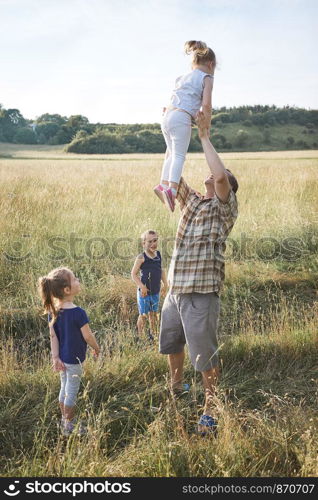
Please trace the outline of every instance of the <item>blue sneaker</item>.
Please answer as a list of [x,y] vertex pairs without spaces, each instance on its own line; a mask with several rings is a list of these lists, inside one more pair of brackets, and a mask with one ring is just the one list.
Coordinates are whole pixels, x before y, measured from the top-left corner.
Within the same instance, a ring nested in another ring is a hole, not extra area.
[[[198,428],[198,434],[203,437],[204,437],[208,434],[214,435],[216,438],[217,432],[217,420],[212,417],[208,415],[202,415],[199,420],[198,425],[199,426],[201,426],[201,429]],[[202,430],[202,428],[203,427],[206,429]]]

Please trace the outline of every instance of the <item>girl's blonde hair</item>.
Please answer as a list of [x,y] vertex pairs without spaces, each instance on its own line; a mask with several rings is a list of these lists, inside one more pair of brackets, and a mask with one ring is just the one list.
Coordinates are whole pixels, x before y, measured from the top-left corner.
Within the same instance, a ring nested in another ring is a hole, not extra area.
[[197,65],[201,64],[205,64],[208,62],[212,62],[214,68],[216,65],[216,57],[214,51],[210,48],[204,42],[192,40],[185,43],[184,48],[186,54],[192,54],[192,63]]
[[38,287],[39,293],[41,298],[45,313],[49,313],[52,317],[52,319],[49,324],[53,325],[57,318],[59,311],[55,303],[54,298],[62,300],[64,297],[64,287],[71,287],[71,277],[72,271],[65,267],[59,267],[49,272],[47,276],[43,276],[38,279]]

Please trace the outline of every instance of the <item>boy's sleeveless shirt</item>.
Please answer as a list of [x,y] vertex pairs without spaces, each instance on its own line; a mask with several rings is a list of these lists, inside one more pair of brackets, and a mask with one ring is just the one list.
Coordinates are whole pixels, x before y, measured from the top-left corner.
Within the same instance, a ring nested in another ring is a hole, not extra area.
[[[81,332],[81,329],[85,324],[89,323],[89,319],[84,309],[79,307],[68,309],[61,309],[58,314],[57,320],[53,325],[54,330],[59,341],[59,355],[61,360],[66,363],[73,364],[77,364],[84,361],[86,356],[87,344]],[[51,315],[48,315],[49,322],[51,319]]]
[[187,74],[177,78],[171,99],[170,105],[177,108],[183,109],[195,117],[202,104],[202,100],[204,83],[204,77],[213,78],[213,76],[198,69],[195,69]]
[[161,256],[159,251],[157,251],[157,255],[153,259],[147,256],[146,252],[142,252],[145,260],[144,263],[140,267],[141,274],[141,278],[142,283],[146,285],[148,289],[150,294],[157,294],[160,292],[161,274]]

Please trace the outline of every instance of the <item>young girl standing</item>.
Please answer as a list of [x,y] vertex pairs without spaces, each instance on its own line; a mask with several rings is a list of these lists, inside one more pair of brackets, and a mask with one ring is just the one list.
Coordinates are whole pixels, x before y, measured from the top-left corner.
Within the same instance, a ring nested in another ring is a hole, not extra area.
[[209,123],[211,122],[212,106],[211,98],[213,85],[214,72],[216,64],[216,58],[212,49],[208,47],[204,42],[198,41],[189,41],[185,43],[185,52],[192,55],[192,72],[177,78],[169,106],[165,110],[162,126],[162,130],[167,147],[165,160],[163,166],[160,184],[154,188],[155,193],[166,205],[173,213],[175,205],[175,199],[186,155],[191,137],[191,129],[192,123],[196,118],[197,113],[201,109]]
[[[86,356],[87,343],[93,348],[97,357],[99,355],[100,349],[89,326],[89,320],[85,310],[73,303],[74,298],[81,292],[80,282],[71,270],[65,267],[61,267],[51,271],[47,276],[39,278],[39,290],[45,311],[48,315],[53,365],[53,369],[60,372],[61,386],[59,396],[59,403],[62,415],[61,429],[63,435],[69,436],[75,428],[75,405],[82,375],[82,365]],[[79,429],[79,433],[83,433],[83,429]]]

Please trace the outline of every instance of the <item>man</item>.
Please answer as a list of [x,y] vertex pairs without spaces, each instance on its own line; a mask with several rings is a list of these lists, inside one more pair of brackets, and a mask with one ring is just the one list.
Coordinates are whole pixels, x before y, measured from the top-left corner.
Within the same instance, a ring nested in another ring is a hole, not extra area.
[[162,354],[167,354],[171,378],[171,388],[176,393],[182,391],[184,352],[184,344],[188,345],[190,358],[194,368],[202,373],[205,396],[204,410],[198,425],[198,432],[204,434],[209,430],[214,430],[217,423],[213,416],[213,397],[219,376],[218,359],[217,327],[219,312],[219,295],[224,277],[224,261],[225,241],[231,230],[237,217],[237,202],[235,194],[238,188],[238,183],[232,173],[226,169],[211,143],[208,134],[208,124],[200,111],[197,121],[199,128],[199,134],[207,162],[211,173],[205,181],[205,195],[201,195],[189,187],[181,177],[176,199],[180,202],[181,212],[172,259],[170,265],[168,278],[170,286],[169,294],[165,298],[162,311],[159,349]]

